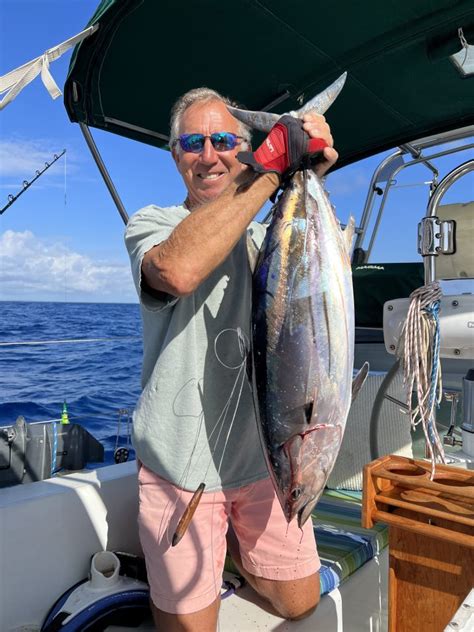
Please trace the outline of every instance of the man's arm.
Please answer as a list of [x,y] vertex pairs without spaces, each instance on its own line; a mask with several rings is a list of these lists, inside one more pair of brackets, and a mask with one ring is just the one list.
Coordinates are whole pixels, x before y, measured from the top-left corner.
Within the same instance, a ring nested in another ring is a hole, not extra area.
[[[229,254],[249,224],[269,197],[273,194],[279,184],[279,176],[275,173],[266,173],[257,177],[246,169],[218,198],[197,208],[178,225],[167,239],[150,250],[145,254],[142,264],[142,274],[147,285],[152,289],[181,297],[192,293]],[[324,161],[318,164],[314,171],[321,177],[336,162],[338,155],[333,148],[333,139],[328,125],[324,117],[316,114],[308,114],[303,117],[303,128],[311,138],[324,139],[328,146],[324,150]]]
[[142,273],[147,284],[153,289],[177,296],[185,296],[193,292],[230,253],[241,236],[265,202],[278,187],[280,177],[275,173],[269,173],[255,178],[254,174],[247,170],[216,199],[196,209],[180,222],[167,239],[147,252],[142,261]]

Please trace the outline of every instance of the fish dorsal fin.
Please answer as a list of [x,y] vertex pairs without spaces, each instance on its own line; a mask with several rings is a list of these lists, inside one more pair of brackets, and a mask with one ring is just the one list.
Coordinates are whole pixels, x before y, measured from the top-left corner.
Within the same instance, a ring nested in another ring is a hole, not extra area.
[[357,396],[365,382],[367,378],[369,371],[369,363],[366,361],[355,377],[352,382],[352,403],[354,402]]
[[[343,87],[348,73],[344,73],[340,77],[327,88],[305,104],[298,111],[287,113],[297,118],[302,118],[304,114],[313,111],[319,114],[324,114],[329,108],[335,100]],[[230,113],[237,119],[253,129],[268,133],[282,115],[269,112],[263,112],[243,110],[236,107],[226,106]]]
[[342,232],[342,235],[347,254],[351,259],[353,248],[353,239],[355,232],[355,218],[351,215],[347,224],[345,228]]

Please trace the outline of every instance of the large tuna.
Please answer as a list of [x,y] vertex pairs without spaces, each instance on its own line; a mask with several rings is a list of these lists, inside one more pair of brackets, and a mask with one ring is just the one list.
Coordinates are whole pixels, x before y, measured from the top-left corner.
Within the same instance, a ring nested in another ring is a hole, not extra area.
[[[307,520],[322,493],[339,451],[351,402],[354,342],[354,312],[350,252],[355,223],[352,218],[343,232],[320,180],[311,169],[295,172],[274,208],[271,222],[261,249],[254,274],[253,297],[253,370],[254,392],[258,399],[259,426],[268,464],[281,505],[288,522],[297,516],[300,527]],[[322,115],[339,93],[345,79],[345,75],[296,113],[289,113],[299,117],[313,109]],[[246,112],[232,108],[232,114],[244,122],[263,131],[268,131],[279,117],[274,114]],[[360,388],[369,366],[365,366],[356,382],[355,390]]]

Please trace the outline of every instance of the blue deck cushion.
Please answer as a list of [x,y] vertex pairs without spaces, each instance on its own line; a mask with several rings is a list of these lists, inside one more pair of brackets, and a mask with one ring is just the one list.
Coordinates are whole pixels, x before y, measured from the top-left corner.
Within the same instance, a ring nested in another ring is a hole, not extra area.
[[377,523],[373,529],[365,529],[361,527],[361,492],[337,490],[326,490],[317,505],[312,515],[315,535],[322,566],[320,572],[321,596],[341,585],[339,584],[388,545],[388,526]]

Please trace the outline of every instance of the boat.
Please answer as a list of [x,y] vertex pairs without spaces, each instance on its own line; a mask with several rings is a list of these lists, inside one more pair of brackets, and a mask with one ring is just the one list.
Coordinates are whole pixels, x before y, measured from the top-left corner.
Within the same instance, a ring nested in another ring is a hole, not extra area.
[[[469,1],[432,0],[397,5],[393,11],[377,2],[314,3],[239,0],[230,7],[214,0],[183,5],[149,0],[102,0],[86,28],[88,34],[75,46],[64,91],[64,103],[71,121],[78,124],[125,223],[129,215],[108,172],[92,135],[95,128],[166,150],[168,139],[168,113],[175,98],[191,87],[206,84],[243,102],[250,109],[284,112],[297,109],[300,103],[321,90],[343,71],[349,72],[346,86],[328,116],[340,156],[337,170],[390,149],[373,174],[358,228],[353,261],[356,307],[356,369],[367,359],[372,366],[368,382],[351,414],[343,446],[324,497],[315,510],[314,524],[323,562],[323,597],[317,611],[303,622],[285,622],[269,613],[247,585],[221,603],[220,630],[319,630],[352,632],[397,629],[388,620],[388,530],[382,523],[368,529],[360,526],[363,469],[366,464],[390,452],[423,459],[425,446],[419,435],[413,444],[407,417],[400,412],[405,394],[395,354],[411,291],[438,278],[474,278],[469,249],[462,245],[462,235],[473,235],[466,219],[473,216],[473,201],[468,199],[443,204],[447,190],[473,172],[474,100],[472,65],[468,42],[474,42],[474,11]],[[0,631],[39,631],[52,605],[71,587],[88,577],[91,556],[103,550],[141,556],[136,526],[137,502],[136,465],[131,461],[84,472],[76,472],[31,483],[6,487],[0,491]],[[442,363],[444,384],[453,402],[444,411],[446,450],[453,465],[474,469],[470,437],[472,418],[464,418],[462,436],[455,406],[464,395],[464,408],[470,411],[472,390],[466,378],[474,360],[472,337],[472,292],[451,294],[445,302],[459,318],[453,326],[443,322]],[[418,238],[422,262],[373,264],[370,258],[390,193],[402,171],[421,166],[430,176],[425,207],[420,209]],[[465,158],[441,174],[437,160],[446,156]],[[177,45],[177,33],[185,17],[186,45]],[[456,258],[456,264],[450,272],[442,271],[439,262]],[[189,54],[212,45],[213,55]],[[237,46],[220,42],[230,31]],[[470,625],[459,620],[456,629],[467,631]],[[106,627],[111,632],[125,629],[116,623]],[[415,620],[412,629],[423,630],[424,622]],[[154,629],[145,620],[138,629]],[[471,609],[467,593],[464,614]]]

